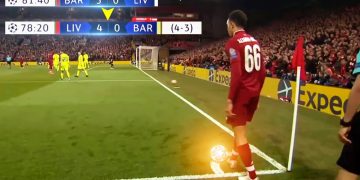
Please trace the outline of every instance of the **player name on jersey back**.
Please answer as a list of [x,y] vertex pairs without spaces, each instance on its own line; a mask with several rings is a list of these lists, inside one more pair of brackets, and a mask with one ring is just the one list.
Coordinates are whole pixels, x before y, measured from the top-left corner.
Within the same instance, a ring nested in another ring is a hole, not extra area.
[[243,43],[253,42],[257,42],[257,40],[255,38],[251,37],[244,37],[237,39],[238,43],[242,44]]

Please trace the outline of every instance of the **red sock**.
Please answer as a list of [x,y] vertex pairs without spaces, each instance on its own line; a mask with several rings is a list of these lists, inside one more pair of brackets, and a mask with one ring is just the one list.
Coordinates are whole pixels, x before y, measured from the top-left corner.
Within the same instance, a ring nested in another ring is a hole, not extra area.
[[252,156],[249,144],[243,144],[245,145],[238,146],[238,152],[240,155],[241,159],[247,170],[250,178],[253,179],[257,178],[256,171],[254,165],[253,166]]

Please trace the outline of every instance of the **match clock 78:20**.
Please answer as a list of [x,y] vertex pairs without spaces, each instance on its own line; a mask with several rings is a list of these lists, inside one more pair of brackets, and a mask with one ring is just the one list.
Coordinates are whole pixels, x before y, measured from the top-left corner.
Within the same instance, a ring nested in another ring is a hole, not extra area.
[[55,22],[50,22],[44,21],[38,22],[34,21],[28,22],[30,21],[10,21],[12,22],[7,21],[6,23],[5,21],[5,34],[10,34],[8,35],[14,34],[12,35],[19,34],[55,34]]

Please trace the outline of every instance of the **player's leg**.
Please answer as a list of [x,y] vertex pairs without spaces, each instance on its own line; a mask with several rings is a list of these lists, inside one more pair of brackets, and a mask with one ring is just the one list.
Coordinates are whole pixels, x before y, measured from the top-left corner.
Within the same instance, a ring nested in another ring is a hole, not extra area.
[[242,125],[244,126],[238,126],[234,127],[235,141],[237,148],[237,152],[238,152],[243,163],[248,173],[249,178],[252,179],[252,180],[257,178],[256,171],[252,158],[252,155],[249,143],[248,142],[246,134],[246,125]]
[[67,69],[66,72],[68,78],[70,79],[71,75],[70,74],[69,69]]
[[75,76],[75,77],[79,77],[80,76],[80,72],[82,69],[81,65],[79,63],[78,65],[77,72]]
[[64,74],[65,68],[63,63],[61,63],[60,65],[59,63],[60,73],[60,77],[62,81],[64,78]]
[[78,69],[76,74],[75,77],[79,77],[80,73],[80,69]]
[[228,163],[230,167],[230,168],[235,169],[237,166],[237,162],[239,155],[239,153],[237,151],[237,146],[234,138],[234,146],[229,159],[228,162]]
[[259,97],[239,97],[237,101],[234,104],[233,112],[237,115],[228,118],[228,123],[232,125],[233,127],[235,137],[234,138],[236,150],[240,157],[248,173],[250,179],[257,179],[256,170],[252,159],[252,155],[249,143],[247,137],[247,131],[246,124],[251,121],[255,112],[257,108],[258,101]]
[[89,76],[88,73],[88,71],[86,69],[85,67],[83,70],[87,78]]
[[337,165],[341,168],[338,173],[337,180],[354,180],[359,178],[360,172],[360,115],[355,115],[353,121],[351,128],[351,130],[348,135],[348,138],[353,142],[350,144],[346,144],[344,145],[341,153],[339,158],[337,162]]
[[66,66],[65,64],[65,69],[68,79],[70,79],[71,75],[70,77],[69,67],[68,63]]
[[64,70],[61,70],[60,77],[62,81],[64,78]]
[[53,68],[54,66],[52,61],[47,62],[49,63],[49,73],[52,74],[53,74]]
[[357,180],[359,176],[346,170],[342,168],[341,168],[338,173],[336,180]]

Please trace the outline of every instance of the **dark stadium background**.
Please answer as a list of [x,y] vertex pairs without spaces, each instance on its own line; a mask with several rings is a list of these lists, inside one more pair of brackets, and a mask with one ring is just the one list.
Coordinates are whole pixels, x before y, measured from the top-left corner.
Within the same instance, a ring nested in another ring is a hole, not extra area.
[[[171,17],[175,13],[193,13],[198,15],[196,19],[203,21],[204,36],[212,38],[223,38],[226,34],[225,23],[228,13],[234,9],[242,9],[248,13],[250,27],[258,25],[263,25],[271,20],[295,11],[304,16],[308,15],[313,8],[340,8],[345,5],[355,3],[358,1],[356,0],[274,0],[270,1],[266,0],[159,0],[159,7],[145,9],[141,8],[137,10],[132,8],[121,8],[121,12],[116,16],[112,18],[115,20],[122,20],[126,21],[136,14],[136,11],[144,12],[136,15],[140,16],[144,15],[154,17]],[[103,19],[103,15],[98,8],[74,8],[73,11],[68,8],[41,8],[40,12],[38,8],[4,8],[5,1],[1,1],[0,13],[1,23],[0,32],[4,35],[4,20],[32,20],[36,19],[41,20],[64,20],[72,18],[73,19]],[[54,13],[54,9],[56,9],[56,13]]]
[[[353,68],[353,60],[356,49],[357,38],[350,36],[346,38],[345,43],[338,37],[328,37],[333,42],[324,42],[325,31],[335,25],[336,31],[344,31],[357,30],[357,22],[352,22],[351,18],[357,17],[352,15],[356,10],[348,10],[349,7],[359,8],[358,0],[277,0],[273,1],[259,0],[196,0],[183,0],[179,1],[167,0],[159,0],[159,8],[117,8],[113,14],[110,21],[130,21],[132,17],[156,17],[161,21],[173,20],[186,21],[202,21],[203,27],[203,35],[185,36],[138,36],[114,37],[118,40],[112,45],[112,53],[118,53],[115,58],[119,60],[130,60],[134,51],[130,44],[164,46],[169,47],[170,55],[186,52],[178,56],[169,56],[173,63],[210,69],[213,64],[217,70],[219,65],[224,70],[229,70],[229,62],[224,53],[223,48],[227,37],[226,24],[228,13],[235,9],[242,9],[248,14],[249,20],[247,30],[258,39],[266,52],[268,75],[273,77],[294,79],[294,75],[288,75],[293,70],[289,66],[297,37],[301,34],[306,35],[306,50],[305,57],[309,62],[306,70],[309,74],[309,82],[320,84],[351,88],[351,78],[349,74]],[[65,20],[104,21],[104,16],[100,8],[5,8],[3,4],[0,9],[1,19],[0,32],[4,38],[4,21],[11,20],[17,21],[22,20]],[[32,61],[52,49],[43,49],[39,46],[53,42],[33,43],[37,38],[47,42],[51,38],[31,36],[7,36],[3,41],[7,47],[0,49],[0,59],[3,59],[5,53],[16,54],[12,46],[19,46],[27,39],[33,39],[27,41],[32,49],[26,48],[27,54],[33,53],[28,59]],[[90,55],[97,60],[102,60],[111,52],[104,50]],[[89,51],[103,47],[111,37],[104,37],[98,46],[87,46]],[[75,42],[79,47],[69,52],[71,59],[76,58],[76,51],[84,47]],[[78,41],[84,37],[77,36],[67,37],[68,41]],[[347,17],[346,27],[340,23],[342,15]],[[333,52],[326,52],[324,45],[330,45]],[[321,33],[320,42],[316,42],[316,33]],[[327,27],[318,27],[318,23],[325,22],[322,20],[327,20],[327,24],[321,25]],[[277,34],[281,27],[286,37]],[[60,42],[65,42],[64,38],[57,36]],[[196,52],[186,51],[199,47]],[[202,54],[203,56],[195,57],[191,54]],[[331,15],[335,15],[335,19],[331,19]],[[318,75],[321,69],[323,75]],[[39,54],[39,47],[42,51]],[[24,51],[20,50],[24,56]],[[335,58],[331,58],[332,53]],[[291,31],[283,28],[292,29]],[[99,42],[92,37],[94,41]],[[296,24],[302,22],[304,24]]]

